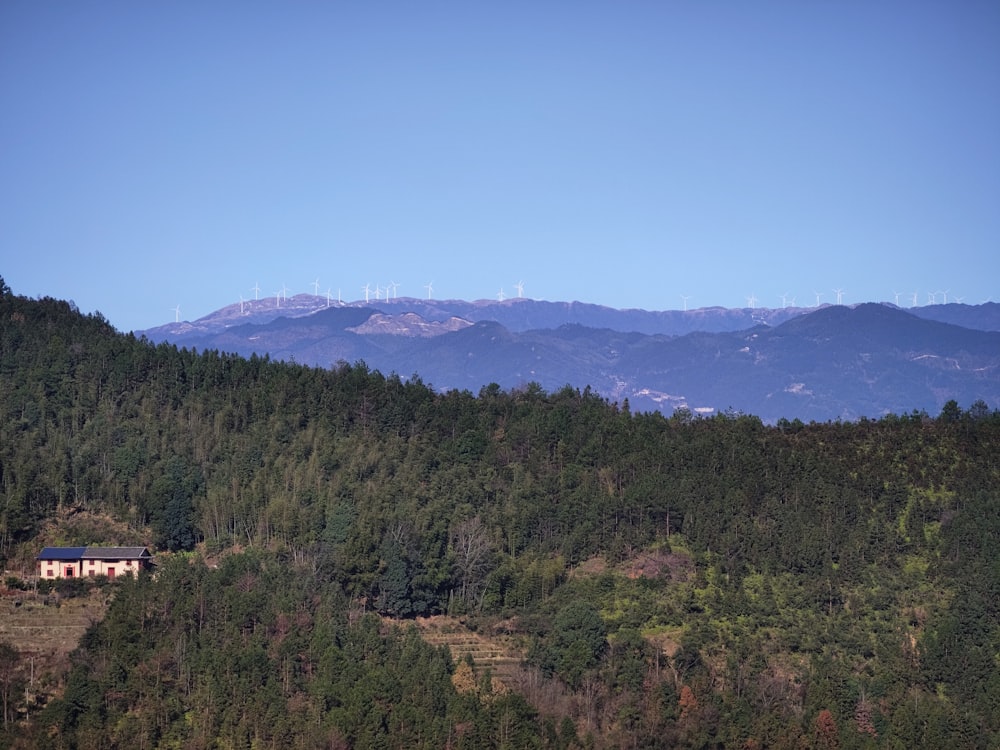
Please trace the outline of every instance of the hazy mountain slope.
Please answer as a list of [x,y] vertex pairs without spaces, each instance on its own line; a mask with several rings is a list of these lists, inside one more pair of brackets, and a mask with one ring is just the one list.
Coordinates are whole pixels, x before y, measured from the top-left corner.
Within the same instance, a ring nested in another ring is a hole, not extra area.
[[248,356],[253,353],[270,355],[273,359],[288,360],[292,359],[321,366],[331,364],[339,360],[353,361],[375,357],[380,350],[370,338],[348,330],[361,325],[375,313],[369,308],[342,307],[321,310],[309,316],[294,318],[276,318],[261,324],[246,323],[223,329],[214,333],[188,334],[162,339],[173,343],[202,350],[211,349],[242,354]]
[[399,355],[397,371],[401,374],[419,373],[425,381],[440,389],[461,388],[476,392],[484,385],[496,383],[507,389],[536,381],[552,391],[570,383],[581,388],[590,385],[601,394],[613,394],[615,381],[613,374],[617,357],[633,342],[646,338],[638,334],[625,334],[605,329],[592,329],[569,324],[553,331],[542,330],[514,333],[495,322],[480,322],[467,329],[431,340],[422,345],[414,344]]
[[[259,325],[247,323],[209,331],[210,326],[173,333],[161,329],[157,335],[179,345],[269,356],[327,368],[339,361],[365,361],[370,367],[406,377],[416,374],[439,390],[462,389],[475,393],[492,382],[509,389],[534,381],[551,391],[566,385],[591,388],[616,402],[628,398],[633,409],[670,411],[679,407],[709,412],[728,409],[752,413],[772,422],[783,417],[807,420],[850,419],[923,409],[933,414],[949,399],[967,405],[980,398],[993,408],[1000,406],[1000,333],[976,330],[923,318],[892,305],[826,306],[801,314],[787,311],[780,325],[755,324],[741,330],[695,331],[679,336],[626,331],[630,319],[638,326],[658,319],[641,311],[614,311],[593,306],[513,300],[498,304],[392,300],[376,307],[330,306],[300,317],[271,319]],[[751,324],[760,311],[705,310],[687,312],[686,323],[724,328],[741,320]],[[538,321],[538,328],[516,331],[501,321],[475,318],[495,313],[519,326]],[[561,316],[613,322],[617,327],[558,322]]]
[[797,416],[802,419],[847,419],[924,409],[934,413],[949,398],[967,404],[979,399],[995,405],[1000,391],[1000,334],[980,332],[920,319],[888,306],[869,304],[854,308],[830,307],[790,321],[772,330],[762,327],[749,332],[713,335],[696,334],[661,343],[650,352],[646,346],[633,352],[622,368],[637,378],[641,372],[647,388],[685,397],[690,407],[732,408],[757,414],[766,420]]
[[1000,331],[1000,304],[992,302],[985,302],[978,305],[968,305],[955,303],[931,305],[919,307],[907,308],[908,312],[925,319],[949,323],[972,329],[990,331]]

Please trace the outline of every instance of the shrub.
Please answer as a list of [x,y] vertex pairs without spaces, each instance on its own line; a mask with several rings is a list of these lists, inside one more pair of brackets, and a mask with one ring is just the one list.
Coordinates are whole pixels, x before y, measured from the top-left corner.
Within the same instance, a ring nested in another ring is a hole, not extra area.
[[5,578],[5,585],[7,589],[25,591],[29,589],[29,584],[18,577],[12,575]]

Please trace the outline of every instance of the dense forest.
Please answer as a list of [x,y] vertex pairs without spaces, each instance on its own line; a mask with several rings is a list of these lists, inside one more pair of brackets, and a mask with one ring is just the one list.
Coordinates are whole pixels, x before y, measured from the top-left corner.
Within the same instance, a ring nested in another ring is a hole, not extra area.
[[[327,369],[152,343],[116,332],[100,314],[82,315],[67,301],[18,297],[0,279],[0,556],[12,584],[33,574],[40,545],[149,543],[157,556],[156,574],[114,582],[107,616],[89,629],[49,701],[22,706],[27,667],[9,645],[0,643],[0,691],[5,702],[0,747],[356,748],[798,747],[987,748],[1000,746],[1000,417],[981,403],[849,423],[764,423],[750,415],[646,414],[570,387],[549,394],[532,382],[514,390],[437,393],[417,377],[373,372],[362,363],[334,363]],[[522,645],[526,682],[507,686],[418,636],[417,619],[445,615],[476,632],[503,631]],[[112,518],[120,538],[76,538],[57,522],[76,513]]]

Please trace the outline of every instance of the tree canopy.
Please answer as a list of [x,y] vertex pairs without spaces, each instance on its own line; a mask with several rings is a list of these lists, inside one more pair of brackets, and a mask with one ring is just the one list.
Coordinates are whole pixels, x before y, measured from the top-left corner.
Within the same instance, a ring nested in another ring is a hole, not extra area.
[[[117,584],[112,609],[83,642],[61,698],[52,702],[30,736],[53,747],[130,745],[212,747],[212,737],[244,745],[486,747],[484,737],[506,737],[508,746],[567,747],[590,733],[592,742],[636,746],[785,746],[836,739],[842,746],[990,746],[1000,740],[998,663],[1000,416],[980,403],[848,423],[763,422],[748,414],[707,417],[637,413],[576,388],[436,392],[418,378],[373,372],[362,362],[317,369],[263,358],[179,349],[119,334],[99,315],[82,315],[66,302],[18,297],[0,281],[0,554],[7,569],[32,571],[36,537],[55,517],[81,511],[105,514],[150,540],[165,562],[156,577]],[[481,623],[514,619],[529,662],[562,684],[577,702],[551,724],[515,692],[498,702],[473,702],[453,691],[450,660],[408,631],[385,629],[371,612],[398,620],[447,613]],[[202,557],[224,559],[218,569],[207,568]]]

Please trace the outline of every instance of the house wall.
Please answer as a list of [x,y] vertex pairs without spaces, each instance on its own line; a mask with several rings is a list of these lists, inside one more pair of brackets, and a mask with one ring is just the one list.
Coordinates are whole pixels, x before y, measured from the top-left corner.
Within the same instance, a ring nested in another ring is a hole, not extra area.
[[[94,559],[85,559],[81,561],[51,560],[39,560],[38,565],[38,576],[42,579],[50,579],[64,577],[72,577],[104,575],[111,577],[118,577],[124,575],[136,575],[142,565],[140,561],[135,559],[112,560]],[[71,575],[66,575],[69,570]]]
[[139,561],[133,559],[119,560],[85,559],[83,562],[84,575],[90,576],[101,575],[106,575],[110,577],[116,577],[127,574],[134,576],[140,567]]
[[81,576],[81,566],[80,561],[56,560],[40,560],[38,566],[38,574],[40,578],[78,577]]

